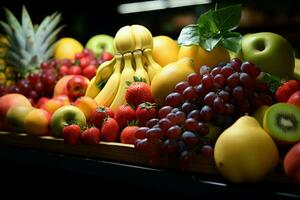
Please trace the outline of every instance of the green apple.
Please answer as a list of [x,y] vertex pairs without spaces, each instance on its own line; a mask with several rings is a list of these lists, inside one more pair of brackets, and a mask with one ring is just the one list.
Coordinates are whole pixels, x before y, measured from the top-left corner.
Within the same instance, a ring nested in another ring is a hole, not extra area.
[[24,121],[27,114],[35,108],[30,106],[15,106],[11,108],[7,111],[6,118],[9,130],[15,132],[19,133],[21,132],[25,132],[24,125]]
[[65,105],[56,110],[53,114],[51,119],[50,126],[52,131],[56,137],[61,137],[62,130],[66,125],[75,124],[79,125],[81,127],[86,126],[86,118],[83,112],[78,108],[72,105]]
[[263,71],[271,74],[276,76],[280,78],[289,78],[293,75],[295,64],[295,58],[294,51],[288,40],[281,36],[275,33],[269,32],[262,32],[258,33],[248,34],[243,36],[241,44],[242,46],[242,55],[244,59],[253,62],[257,66]]
[[96,56],[98,56],[102,54],[102,52],[108,52],[112,54],[115,52],[113,43],[114,39],[112,36],[104,34],[100,34],[94,36],[89,39],[86,45],[86,48],[90,49]]

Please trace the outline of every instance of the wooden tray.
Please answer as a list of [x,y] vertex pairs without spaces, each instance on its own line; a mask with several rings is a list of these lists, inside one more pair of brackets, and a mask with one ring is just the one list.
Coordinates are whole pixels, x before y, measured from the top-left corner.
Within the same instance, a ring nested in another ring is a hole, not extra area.
[[[134,164],[138,165],[149,166],[148,159],[142,153],[135,151],[133,145],[124,144],[112,142],[100,142],[99,145],[88,145],[84,144],[70,145],[64,143],[63,139],[51,137],[52,136],[41,136],[41,137],[29,135],[25,133],[18,134],[9,132],[0,131],[0,145],[7,145],[41,150],[60,153],[69,154],[93,158],[98,158],[108,160],[117,161],[130,164]],[[200,155],[198,155],[195,159],[190,165],[187,171],[192,172],[208,174],[215,175],[220,175],[215,165],[213,157],[208,158]],[[281,161],[277,168],[265,178],[266,181],[275,182],[285,183],[290,182],[283,172],[282,161]],[[176,169],[175,165],[171,163],[166,163],[159,166],[157,166],[161,168]]]

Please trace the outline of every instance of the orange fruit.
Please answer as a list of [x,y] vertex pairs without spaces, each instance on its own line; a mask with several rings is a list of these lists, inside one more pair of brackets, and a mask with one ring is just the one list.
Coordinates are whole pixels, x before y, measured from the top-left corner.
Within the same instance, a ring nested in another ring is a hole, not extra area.
[[176,41],[169,37],[164,35],[159,35],[161,36],[157,36],[153,37],[153,43],[152,56],[155,61],[160,65],[163,67],[168,64],[172,62],[174,62],[178,60],[178,55],[179,47]]
[[194,67],[196,72],[199,72],[200,67],[204,65],[206,65],[210,67],[213,67],[217,65],[221,62],[229,62],[230,60],[230,55],[228,51],[225,48],[219,47],[214,48],[211,52],[207,51],[201,47],[197,45],[193,45],[189,46],[181,46],[179,51],[178,58],[179,59],[185,57],[189,57],[193,59],[194,61]]
[[73,38],[67,37],[65,37],[60,39],[55,43],[54,50],[54,58],[58,60],[67,59],[73,59],[75,56],[75,54],[81,52],[84,48],[82,44],[80,42]]

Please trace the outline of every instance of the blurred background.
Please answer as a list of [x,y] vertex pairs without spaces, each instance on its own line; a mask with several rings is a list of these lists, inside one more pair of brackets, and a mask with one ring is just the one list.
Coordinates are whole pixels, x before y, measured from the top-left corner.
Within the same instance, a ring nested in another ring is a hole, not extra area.
[[[108,34],[114,36],[118,29],[125,25],[137,24],[141,24],[147,27],[151,31],[153,35],[167,35],[176,40],[182,28],[189,24],[195,23],[199,15],[210,9],[214,9],[216,2],[219,7],[239,3],[243,6],[241,21],[237,31],[243,34],[254,32],[269,31],[278,33],[288,39],[295,49],[296,56],[300,57],[300,1],[289,0],[281,1],[268,1],[256,0],[238,1],[192,0],[145,0],[141,1],[135,0],[111,0],[104,5],[103,1],[98,0],[98,2],[94,0],[75,1],[51,0],[0,0],[0,7],[6,7],[19,17],[21,12],[22,5],[25,5],[34,23],[40,23],[45,16],[57,11],[62,13],[63,19],[61,23],[67,25],[60,34],[60,37],[70,36],[85,44],[90,37],[97,34]],[[0,10],[0,19],[4,19],[4,13]]]

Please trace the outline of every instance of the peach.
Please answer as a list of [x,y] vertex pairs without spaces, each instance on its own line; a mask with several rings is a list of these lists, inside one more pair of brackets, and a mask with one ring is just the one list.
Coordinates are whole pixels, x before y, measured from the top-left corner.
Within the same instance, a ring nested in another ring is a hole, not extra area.
[[43,105],[40,108],[50,113],[51,114],[52,114],[59,108],[65,105],[64,101],[59,99],[52,98]]
[[96,109],[97,108],[97,104],[95,100],[92,98],[88,96],[83,96],[79,98],[72,104],[75,106],[79,108],[84,114],[87,120],[90,118],[92,111]]
[[32,107],[32,106],[30,102],[24,95],[16,93],[9,93],[11,94],[7,94],[1,97],[0,98],[0,130],[6,130],[7,128],[7,126],[6,115],[9,109],[14,106],[25,106]]
[[39,98],[35,106],[37,108],[41,108],[44,104],[50,100],[48,97],[43,97]]
[[24,121],[24,127],[25,131],[29,134],[36,135],[46,135],[50,132],[49,128],[51,117],[50,113],[49,113],[46,111],[45,110],[36,108],[37,109],[34,109],[27,114]]

